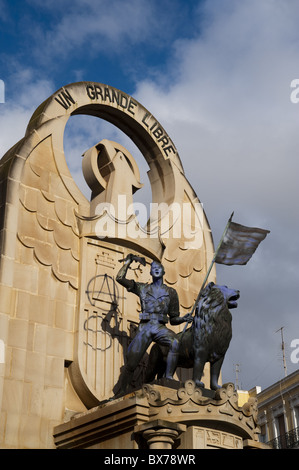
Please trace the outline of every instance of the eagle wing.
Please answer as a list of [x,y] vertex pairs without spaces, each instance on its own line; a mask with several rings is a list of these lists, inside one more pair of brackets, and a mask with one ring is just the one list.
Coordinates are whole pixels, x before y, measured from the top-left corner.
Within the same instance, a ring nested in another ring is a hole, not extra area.
[[31,152],[24,165],[22,178],[20,186],[20,205],[17,237],[23,245],[33,250],[34,256],[39,263],[46,266],[50,266],[54,275],[62,282],[69,282],[74,288],[78,289],[79,243],[79,235],[75,211],[78,205],[66,187],[57,169],[52,144],[51,134],[39,143]]

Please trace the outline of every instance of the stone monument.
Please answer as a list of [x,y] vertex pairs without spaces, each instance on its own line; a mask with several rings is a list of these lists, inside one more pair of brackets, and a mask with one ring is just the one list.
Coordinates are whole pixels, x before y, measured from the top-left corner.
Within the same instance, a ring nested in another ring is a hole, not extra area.
[[[214,254],[211,230],[199,200],[186,178],[180,158],[173,142],[156,118],[132,97],[110,86],[91,82],[79,82],[61,88],[37,108],[29,122],[24,138],[6,153],[0,161],[1,196],[0,332],[3,362],[0,366],[0,401],[1,409],[0,448],[146,448],[184,448],[215,447],[238,448],[257,443],[258,430],[254,402],[238,409],[236,394],[230,384],[216,391],[198,388],[191,378],[189,369],[179,367],[172,383],[144,384],[149,351],[144,356],[135,371],[132,379],[133,391],[115,399],[115,387],[121,373],[129,344],[136,333],[142,308],[139,298],[129,294],[115,279],[123,261],[130,253],[136,257],[129,275],[137,282],[147,282],[152,261],[162,262],[165,270],[164,283],[177,292],[181,317],[190,312]],[[115,125],[131,138],[141,152],[149,167],[148,175],[152,192],[152,210],[146,227],[141,227],[134,210],[133,196],[142,186],[137,161],[120,143],[102,139],[83,154],[83,174],[91,190],[91,201],[87,200],[75,183],[67,166],[64,153],[64,130],[69,117],[80,114],[96,116]],[[202,383],[209,388],[209,368],[205,367]],[[178,333],[184,326],[179,324],[172,329]],[[214,268],[208,280],[216,281]]]

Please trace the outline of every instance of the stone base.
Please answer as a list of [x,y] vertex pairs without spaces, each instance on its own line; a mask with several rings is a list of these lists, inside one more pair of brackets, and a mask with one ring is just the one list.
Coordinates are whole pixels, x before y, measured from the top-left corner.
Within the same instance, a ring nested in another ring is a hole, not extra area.
[[220,448],[231,449],[254,448],[266,448],[258,442],[259,427],[257,425],[257,406],[256,399],[251,399],[240,408],[238,404],[238,396],[232,384],[226,384],[220,389],[215,392],[205,389],[196,388],[194,382],[190,380],[180,387],[173,383],[166,386],[161,383],[147,384],[140,389],[120,398],[106,402],[88,411],[74,416],[71,420],[54,428],[54,440],[57,448],[132,449],[199,449]]

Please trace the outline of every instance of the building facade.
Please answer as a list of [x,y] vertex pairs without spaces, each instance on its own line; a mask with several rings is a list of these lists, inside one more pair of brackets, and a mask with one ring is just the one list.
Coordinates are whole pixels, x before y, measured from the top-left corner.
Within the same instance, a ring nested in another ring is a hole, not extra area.
[[258,419],[261,430],[260,439],[262,442],[267,443],[274,449],[284,449],[295,448],[299,449],[299,369],[257,394],[258,404]]

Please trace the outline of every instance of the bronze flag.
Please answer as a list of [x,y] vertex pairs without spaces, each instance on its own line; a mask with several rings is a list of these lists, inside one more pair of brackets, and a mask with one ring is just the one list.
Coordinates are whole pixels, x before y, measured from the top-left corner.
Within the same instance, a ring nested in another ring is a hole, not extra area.
[[269,232],[271,231],[258,228],[244,226],[230,221],[226,232],[216,256],[215,262],[219,264],[232,265],[245,265],[249,260],[256,250],[261,241],[263,241]]

